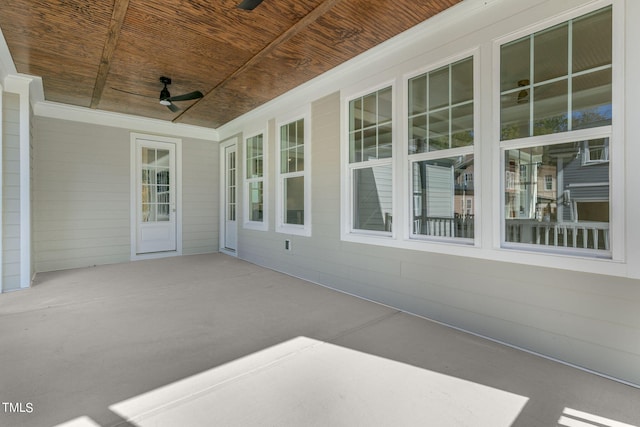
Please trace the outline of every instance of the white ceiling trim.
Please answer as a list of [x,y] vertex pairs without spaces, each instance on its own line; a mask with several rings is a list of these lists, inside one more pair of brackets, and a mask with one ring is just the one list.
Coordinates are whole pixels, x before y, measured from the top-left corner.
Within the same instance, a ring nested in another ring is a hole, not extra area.
[[214,129],[176,123],[164,120],[154,119],[81,107],[47,101],[35,102],[33,113],[37,116],[112,127],[123,128],[133,131],[189,138],[195,138],[215,142],[219,141],[218,132]]

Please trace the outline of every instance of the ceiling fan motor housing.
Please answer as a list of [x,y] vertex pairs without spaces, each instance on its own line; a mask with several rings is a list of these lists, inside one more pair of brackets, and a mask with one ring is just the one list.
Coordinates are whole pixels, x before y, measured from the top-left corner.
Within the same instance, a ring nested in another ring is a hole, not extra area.
[[168,90],[167,85],[171,84],[171,79],[163,76],[159,78],[160,82],[164,84],[164,88],[161,90],[160,97],[160,104],[169,106],[172,103],[167,99],[171,96],[169,91]]

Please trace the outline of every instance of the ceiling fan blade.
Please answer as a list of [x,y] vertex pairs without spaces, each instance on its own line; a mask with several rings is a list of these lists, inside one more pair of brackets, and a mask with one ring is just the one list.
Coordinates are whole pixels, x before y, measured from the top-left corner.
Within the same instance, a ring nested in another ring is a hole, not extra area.
[[167,107],[168,108],[173,112],[175,113],[179,111],[180,109],[176,106],[174,104],[171,104],[167,105]]
[[177,101],[183,101],[197,99],[202,98],[204,95],[199,91],[194,91],[189,93],[170,97],[166,99],[172,102]]
[[252,10],[260,4],[264,0],[244,0],[237,6],[239,9],[246,10]]

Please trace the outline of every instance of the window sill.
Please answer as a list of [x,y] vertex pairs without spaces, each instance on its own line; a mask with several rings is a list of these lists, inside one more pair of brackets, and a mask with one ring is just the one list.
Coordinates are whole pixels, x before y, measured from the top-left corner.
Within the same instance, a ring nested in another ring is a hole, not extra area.
[[311,235],[311,229],[310,227],[291,225],[278,225],[275,231],[278,233],[284,234],[297,235],[301,236],[310,237]]

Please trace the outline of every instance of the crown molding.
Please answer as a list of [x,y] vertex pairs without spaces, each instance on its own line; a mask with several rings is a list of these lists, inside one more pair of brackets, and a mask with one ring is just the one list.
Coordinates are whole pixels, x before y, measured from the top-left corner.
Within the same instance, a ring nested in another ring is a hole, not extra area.
[[34,109],[34,114],[39,117],[51,118],[112,127],[123,128],[134,131],[199,139],[215,142],[219,142],[218,131],[214,129],[171,122],[162,120],[105,111],[47,101],[35,102]]

